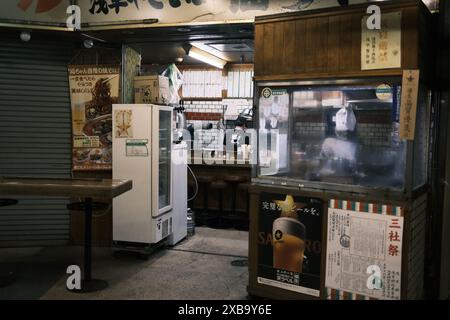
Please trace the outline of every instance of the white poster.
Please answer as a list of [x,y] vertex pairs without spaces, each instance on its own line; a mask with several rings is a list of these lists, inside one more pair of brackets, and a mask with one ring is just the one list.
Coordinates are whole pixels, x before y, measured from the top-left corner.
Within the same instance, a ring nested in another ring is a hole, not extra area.
[[362,70],[386,69],[393,68],[401,68],[401,28],[402,16],[401,12],[395,12],[391,13],[382,13],[381,18],[381,29],[369,30],[367,27],[367,22],[368,16],[364,17],[362,21],[361,63]]
[[403,220],[401,208],[388,206],[346,201],[331,200],[328,212],[328,224],[326,270],[326,288],[336,290],[328,299],[336,299],[355,298],[355,295],[385,300],[399,300],[401,296],[401,269],[403,230]]

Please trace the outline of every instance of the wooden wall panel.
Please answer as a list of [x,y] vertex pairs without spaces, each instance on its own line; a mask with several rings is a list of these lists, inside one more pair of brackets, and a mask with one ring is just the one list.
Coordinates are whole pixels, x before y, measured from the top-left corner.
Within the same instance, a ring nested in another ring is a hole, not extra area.
[[[429,48],[425,48],[428,42],[420,41],[419,28],[429,30],[425,25],[429,24],[430,15],[419,1],[401,1],[382,5],[382,13],[402,11],[402,67],[395,69],[373,70],[361,71],[361,24],[367,6],[352,6],[347,9],[314,11],[271,16],[256,19],[255,36],[255,74],[256,80],[274,80],[348,76],[378,76],[401,75],[402,69],[415,69],[421,67],[428,67],[429,63],[421,64],[419,57],[425,60]],[[419,20],[419,12],[426,17]],[[428,34],[422,32],[422,38]],[[421,44],[423,48],[423,52],[419,50]]]
[[362,24],[363,14],[354,14],[351,16],[350,29],[351,27],[352,40],[351,49],[352,47],[351,58],[352,63],[351,66],[351,70],[357,72],[361,71],[361,50],[362,32],[361,27],[362,29]]
[[295,65],[297,58],[296,46],[295,39],[297,38],[295,26],[296,26],[295,21],[289,21],[283,23],[284,46],[282,63],[281,68],[281,72],[285,74],[295,73],[294,72],[292,67]]
[[292,68],[294,73],[301,73],[305,72],[305,66],[306,44],[306,20],[296,20],[295,23],[295,43],[296,59],[294,60],[296,63]]
[[285,50],[284,45],[284,23],[282,22],[274,25],[274,30],[273,35],[274,33],[273,42],[273,60],[272,67],[271,65],[273,71],[278,73],[282,73],[284,63],[283,62],[284,54]]
[[330,16],[328,26],[328,41],[327,48],[328,46],[327,57],[327,68],[328,72],[338,72],[340,64],[340,50],[341,46],[340,37],[340,33],[335,31],[340,29],[340,16]]
[[254,68],[258,70],[265,70],[264,61],[264,56],[263,54],[265,50],[264,49],[264,26],[265,25],[261,24],[259,25],[255,25],[255,52],[259,53],[254,56]]
[[418,25],[419,21],[418,10],[415,8],[408,8],[403,10],[402,15],[402,69],[411,69],[418,68],[418,45],[419,41],[418,36]]
[[344,72],[349,71],[355,71],[352,67],[353,64],[352,59],[352,42],[353,38],[351,29],[352,27],[351,15],[340,16],[340,25],[337,31],[339,33],[340,45],[338,49],[339,55],[339,70]]

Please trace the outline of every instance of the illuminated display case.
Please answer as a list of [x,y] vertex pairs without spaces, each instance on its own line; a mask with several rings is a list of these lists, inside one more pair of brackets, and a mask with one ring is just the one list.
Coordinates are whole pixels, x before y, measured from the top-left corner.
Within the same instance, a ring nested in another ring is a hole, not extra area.
[[254,176],[254,181],[261,184],[292,186],[308,189],[333,190],[355,192],[373,192],[406,193],[426,184],[430,103],[430,94],[424,87],[420,88],[414,141],[402,140],[399,135],[399,123],[401,99],[401,78],[385,78],[383,79],[327,81],[317,82],[284,82],[258,83],[259,100],[257,113],[259,133],[258,163]]

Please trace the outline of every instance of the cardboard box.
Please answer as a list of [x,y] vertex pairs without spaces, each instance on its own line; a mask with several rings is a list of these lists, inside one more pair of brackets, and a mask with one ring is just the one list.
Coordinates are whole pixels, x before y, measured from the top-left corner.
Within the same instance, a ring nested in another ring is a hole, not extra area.
[[150,76],[136,76],[134,80],[135,96],[135,104],[169,104],[169,81],[167,77],[156,75],[152,75]]

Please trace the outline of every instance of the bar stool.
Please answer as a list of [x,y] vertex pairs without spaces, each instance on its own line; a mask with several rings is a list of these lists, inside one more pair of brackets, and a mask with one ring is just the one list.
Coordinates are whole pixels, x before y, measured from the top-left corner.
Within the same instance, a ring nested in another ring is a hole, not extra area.
[[85,216],[84,243],[84,277],[81,282],[81,289],[66,289],[75,293],[87,293],[102,290],[108,287],[108,283],[104,280],[92,278],[92,212],[98,210],[106,210],[110,205],[106,203],[98,202],[93,202],[91,198],[87,198],[82,202],[71,203],[67,205],[67,209],[74,211],[83,211]]
[[211,184],[215,179],[215,177],[209,176],[198,176],[197,179],[198,185],[199,183],[199,188],[202,188],[203,192],[203,207],[199,215],[197,215],[197,220],[196,218],[197,225],[200,225],[205,224],[208,214],[208,190]]
[[218,195],[218,204],[219,208],[218,213],[214,218],[208,220],[208,227],[222,229],[227,227],[226,222],[223,218],[223,196],[224,192],[227,187],[227,184],[223,181],[219,180],[214,182],[210,184],[210,186],[212,190],[216,190]]
[[238,190],[246,193],[246,205],[245,216],[240,216],[238,220],[237,219],[234,225],[235,229],[248,231],[249,227],[249,217],[250,199],[249,190],[251,183],[247,182],[243,182],[245,183],[240,183],[238,186]]
[[[189,179],[188,182],[188,199],[194,196],[195,192],[195,182]],[[190,208],[194,208],[193,205],[194,199],[193,199],[189,201],[188,202],[188,207]]]
[[236,202],[237,186],[241,183],[247,182],[247,178],[242,176],[235,176],[231,175],[233,176],[228,176],[224,177],[224,181],[228,183],[231,187],[231,198],[232,216],[235,217],[236,215]]

